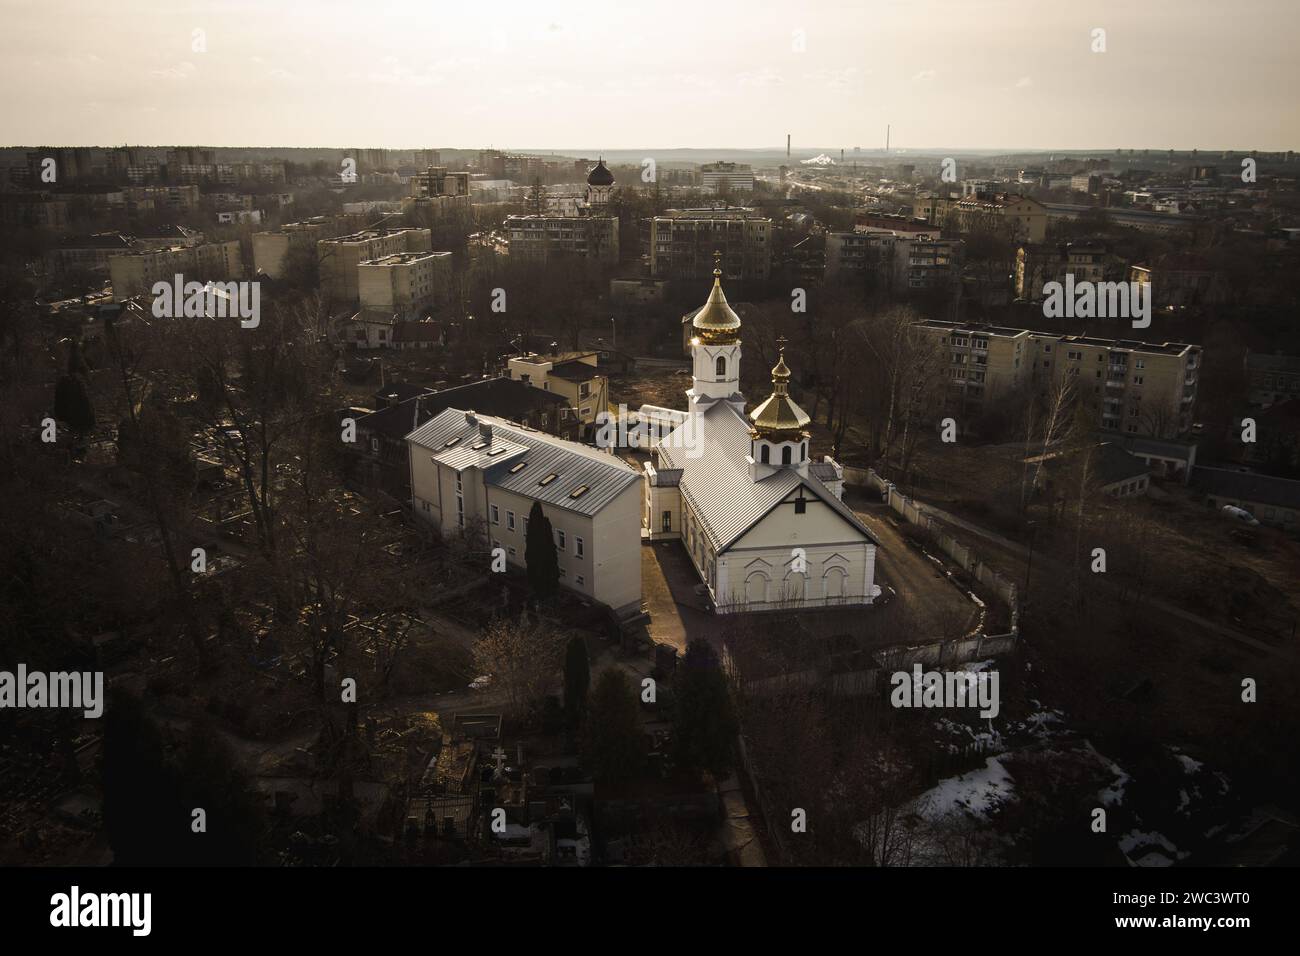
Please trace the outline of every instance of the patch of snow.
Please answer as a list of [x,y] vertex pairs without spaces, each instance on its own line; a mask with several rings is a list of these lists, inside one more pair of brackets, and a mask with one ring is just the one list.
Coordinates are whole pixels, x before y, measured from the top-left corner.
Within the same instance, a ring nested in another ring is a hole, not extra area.
[[1132,778],[1115,763],[1102,755],[1093,746],[1090,741],[1084,741],[1086,748],[1100,761],[1107,766],[1110,772],[1116,775],[1115,781],[1109,786],[1099,791],[1099,798],[1105,806],[1122,804],[1125,794],[1125,787]]
[[1202,763],[1184,754],[1179,753],[1175,753],[1175,756],[1182,766],[1186,774],[1190,775],[1195,773],[1203,767]]
[[985,767],[944,780],[917,798],[915,805],[917,814],[928,820],[938,820],[955,811],[964,811],[981,820],[987,820],[989,812],[1001,803],[1015,799],[1014,781],[998,756],[986,758]]
[[[1187,853],[1180,853],[1175,845],[1160,833],[1155,831],[1147,832],[1133,830],[1121,837],[1118,843],[1119,848],[1132,865],[1142,867],[1160,867],[1172,865],[1175,860],[1187,857]],[[1135,860],[1130,854],[1139,847],[1146,847],[1152,845],[1159,847],[1151,849]]]

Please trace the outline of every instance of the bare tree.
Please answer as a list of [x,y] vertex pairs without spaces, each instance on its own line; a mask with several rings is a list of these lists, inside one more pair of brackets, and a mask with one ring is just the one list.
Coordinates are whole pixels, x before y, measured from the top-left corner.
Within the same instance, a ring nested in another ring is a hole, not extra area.
[[561,666],[565,642],[564,636],[544,622],[530,619],[526,610],[517,620],[498,618],[490,623],[473,649],[475,665],[479,672],[491,676],[492,682],[506,693],[511,715],[522,716],[530,706],[540,700]]

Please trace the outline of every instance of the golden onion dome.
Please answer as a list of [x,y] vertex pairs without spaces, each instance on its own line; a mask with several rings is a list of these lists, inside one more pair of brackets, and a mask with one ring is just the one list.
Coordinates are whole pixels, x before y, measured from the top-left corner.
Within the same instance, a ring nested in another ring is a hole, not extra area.
[[693,317],[692,326],[700,335],[701,339],[711,344],[727,344],[737,342],[741,321],[734,310],[729,306],[721,285],[722,271],[720,265],[721,253],[715,253],[714,283],[709,297],[705,304]]
[[791,374],[784,361],[784,346],[781,346],[777,365],[772,370],[773,393],[749,414],[755,436],[768,438],[793,437],[802,432],[812,419],[788,396],[788,384]]

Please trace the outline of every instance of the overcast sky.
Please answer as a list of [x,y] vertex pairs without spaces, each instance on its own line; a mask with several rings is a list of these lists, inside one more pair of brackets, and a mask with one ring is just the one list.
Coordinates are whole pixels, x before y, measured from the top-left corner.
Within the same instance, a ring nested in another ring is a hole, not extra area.
[[[363,0],[0,0],[0,142],[6,145],[143,144],[536,148],[753,147],[782,145],[788,131],[797,147],[880,147],[891,122],[895,148],[1296,148],[1298,127],[1300,0],[763,0],[684,2],[673,0]],[[1095,28],[1105,29],[1105,53],[1092,53]],[[194,30],[205,30],[206,52],[195,51]]]

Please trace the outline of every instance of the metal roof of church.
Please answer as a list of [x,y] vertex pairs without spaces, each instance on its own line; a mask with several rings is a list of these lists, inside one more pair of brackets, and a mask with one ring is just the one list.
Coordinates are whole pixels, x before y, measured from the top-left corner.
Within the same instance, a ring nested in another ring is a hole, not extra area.
[[[752,478],[747,460],[750,449],[749,424],[735,407],[726,402],[717,402],[700,413],[695,422],[688,422],[664,438],[660,444],[660,461],[665,468],[681,470],[680,493],[690,501],[696,515],[707,532],[717,552],[723,552],[800,485],[805,486],[873,543],[880,543],[853,511],[835,496],[810,469],[807,478],[792,468],[780,468],[770,475],[757,481]],[[675,443],[685,445],[685,440],[673,439],[679,429],[689,431],[693,425],[699,453],[692,457],[692,447],[670,447]]]

